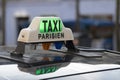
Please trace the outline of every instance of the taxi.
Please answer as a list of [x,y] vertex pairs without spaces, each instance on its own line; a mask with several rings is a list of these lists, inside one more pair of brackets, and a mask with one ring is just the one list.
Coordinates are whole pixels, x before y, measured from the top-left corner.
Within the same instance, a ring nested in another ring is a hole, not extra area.
[[[0,80],[50,80],[52,79],[55,80],[81,80],[79,79],[86,80],[102,80],[111,79],[119,80],[118,75],[111,75],[113,73],[118,74],[116,73],[120,73],[119,69],[120,69],[119,65],[112,65],[94,66],[89,64],[93,64],[119,64],[120,62],[119,63],[120,56],[120,52],[114,51],[97,49],[76,47],[73,43],[74,38],[71,30],[63,25],[62,20],[58,17],[51,16],[47,17],[35,17],[32,21],[28,28],[26,28],[22,29],[19,35],[17,42],[17,47],[14,47],[14,49],[11,49],[7,47],[3,48],[2,46],[1,48],[0,55],[0,59],[8,60],[13,62],[15,63],[7,63],[3,65],[0,65]],[[97,72],[105,72],[102,74],[107,74],[100,77],[97,77],[101,75],[99,73],[97,76]],[[108,71],[111,76],[108,77],[108,75],[107,71]],[[96,75],[94,75],[89,73],[96,73]],[[83,75],[83,74],[91,74],[88,75]],[[88,64],[83,64],[83,63],[87,63]],[[10,50],[6,50],[9,49],[10,49]]]

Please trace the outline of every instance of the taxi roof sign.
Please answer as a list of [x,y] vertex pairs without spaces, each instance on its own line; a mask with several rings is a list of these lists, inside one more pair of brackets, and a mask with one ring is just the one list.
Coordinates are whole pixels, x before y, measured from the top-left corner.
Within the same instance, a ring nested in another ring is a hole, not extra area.
[[58,17],[35,17],[32,21],[28,28],[22,29],[19,35],[18,40],[20,42],[30,43],[41,42],[45,42],[58,41],[62,41],[73,40],[74,38],[72,32],[69,28],[67,28],[63,25],[62,20]]

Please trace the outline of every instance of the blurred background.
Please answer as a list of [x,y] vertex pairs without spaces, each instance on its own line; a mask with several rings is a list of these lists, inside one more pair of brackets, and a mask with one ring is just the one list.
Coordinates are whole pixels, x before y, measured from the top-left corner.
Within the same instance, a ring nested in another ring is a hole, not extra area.
[[116,50],[120,51],[120,37],[119,24],[120,0],[0,0],[0,45],[4,45],[9,46],[16,45],[18,35],[21,29],[24,28],[28,27],[33,17],[37,16],[46,15],[54,15],[59,16],[62,20],[65,26],[71,28],[74,34],[75,40],[74,39],[74,44],[77,46],[91,47],[96,48],[102,48],[107,49]]

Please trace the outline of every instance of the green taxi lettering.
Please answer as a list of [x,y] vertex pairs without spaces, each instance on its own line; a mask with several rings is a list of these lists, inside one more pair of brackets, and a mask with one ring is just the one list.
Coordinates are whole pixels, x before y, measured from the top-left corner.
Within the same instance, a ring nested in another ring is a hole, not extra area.
[[40,22],[40,28],[39,29],[40,33],[54,32],[61,32],[62,30],[62,23],[60,19],[54,18],[49,18],[45,19],[42,19]]
[[57,39],[64,38],[64,33],[62,32],[62,28],[63,26],[62,21],[58,18],[42,18],[40,21],[39,30],[38,39]]

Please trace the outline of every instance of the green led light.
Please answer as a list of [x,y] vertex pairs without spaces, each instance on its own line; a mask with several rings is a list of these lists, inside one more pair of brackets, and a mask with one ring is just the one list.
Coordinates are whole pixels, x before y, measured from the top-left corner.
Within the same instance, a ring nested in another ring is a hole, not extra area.
[[42,18],[40,21],[39,29],[40,33],[44,33],[53,32],[61,32],[62,30],[63,24],[62,26],[62,21],[58,18]]
[[36,70],[36,75],[42,74],[41,73],[41,69],[37,69],[39,70]]
[[57,69],[57,67],[52,67],[52,72],[55,72]]
[[48,73],[52,72],[51,69],[52,68],[47,68],[46,71],[46,73]]
[[42,69],[41,70],[41,74],[45,74],[46,73],[46,69],[44,68]]
[[52,66],[54,67],[47,67],[45,68],[37,69],[35,73],[36,73],[36,75],[44,74],[54,72],[58,69],[56,66]]

